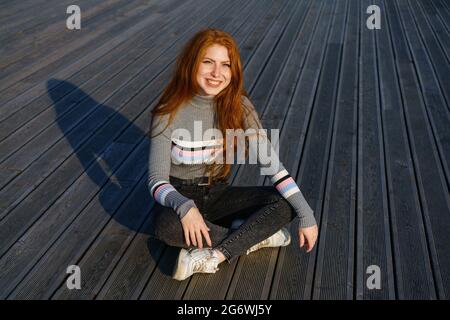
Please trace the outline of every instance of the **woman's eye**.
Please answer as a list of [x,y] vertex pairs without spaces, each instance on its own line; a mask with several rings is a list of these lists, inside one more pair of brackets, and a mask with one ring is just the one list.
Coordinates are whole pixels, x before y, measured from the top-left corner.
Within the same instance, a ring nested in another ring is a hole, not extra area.
[[230,67],[232,66],[229,64],[225,64],[225,66]]

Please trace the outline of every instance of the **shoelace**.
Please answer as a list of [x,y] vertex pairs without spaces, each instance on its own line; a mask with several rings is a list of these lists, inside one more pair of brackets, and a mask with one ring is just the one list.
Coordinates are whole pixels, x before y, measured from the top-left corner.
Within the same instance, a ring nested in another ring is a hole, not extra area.
[[209,261],[209,259],[213,258],[212,254],[210,252],[208,255],[196,261],[194,261],[193,271],[196,272],[203,270],[214,271],[214,272],[220,269],[217,268],[217,265],[215,268],[212,262],[210,267],[208,263]]
[[205,269],[206,264],[206,260],[204,259],[202,259],[194,262],[194,266],[193,271],[196,272],[201,271],[204,267]]

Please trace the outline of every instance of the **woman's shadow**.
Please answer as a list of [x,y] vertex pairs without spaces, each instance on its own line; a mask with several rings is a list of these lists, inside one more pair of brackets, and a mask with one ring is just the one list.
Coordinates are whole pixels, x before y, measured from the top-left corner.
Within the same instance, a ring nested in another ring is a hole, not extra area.
[[[104,210],[108,214],[119,223],[131,230],[150,235],[148,243],[149,251],[155,262],[160,259],[162,243],[153,238],[151,218],[148,227],[142,229],[142,214],[151,215],[153,211],[154,203],[147,188],[149,146],[149,141],[146,133],[125,117],[115,110],[96,101],[81,89],[67,81],[56,79],[50,79],[47,83],[47,91],[53,102],[56,114],[57,123],[65,138],[69,142],[90,180],[96,184],[99,190],[97,198]],[[163,273],[170,274],[173,266],[174,260],[157,264]],[[76,122],[78,127],[73,128]],[[91,136],[90,131],[95,132]]]

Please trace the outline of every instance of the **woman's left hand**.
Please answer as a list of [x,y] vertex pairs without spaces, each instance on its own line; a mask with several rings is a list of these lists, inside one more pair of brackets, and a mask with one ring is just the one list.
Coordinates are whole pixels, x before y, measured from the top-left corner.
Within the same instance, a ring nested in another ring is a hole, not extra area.
[[299,235],[299,243],[301,249],[306,243],[307,254],[308,253],[313,249],[313,248],[315,244],[318,237],[318,229],[317,224],[313,226],[304,228],[299,227],[298,231]]

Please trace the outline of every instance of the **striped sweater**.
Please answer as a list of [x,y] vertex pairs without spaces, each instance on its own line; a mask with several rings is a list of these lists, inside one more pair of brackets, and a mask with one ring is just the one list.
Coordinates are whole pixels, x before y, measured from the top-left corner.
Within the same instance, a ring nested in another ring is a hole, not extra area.
[[[178,192],[169,182],[169,176],[185,179],[201,177],[206,175],[207,164],[217,160],[222,151],[221,146],[223,142],[222,137],[214,136],[214,128],[216,128],[215,109],[213,97],[196,95],[187,103],[180,108],[171,124],[166,129],[168,114],[152,119],[150,145],[148,186],[152,197],[159,204],[173,208],[181,219],[192,207],[196,207],[195,202]],[[298,186],[280,161],[269,140],[267,142],[273,156],[271,162],[274,158],[277,165],[274,174],[269,175],[271,183],[296,211],[300,219],[300,227],[308,227],[316,224],[313,211],[308,204]],[[242,99],[246,116],[244,130],[251,128],[257,129],[261,127],[261,123],[255,108],[248,98],[243,96]],[[266,167],[268,162],[262,161],[261,149],[255,150],[255,145],[249,142],[250,153],[254,153],[261,168]]]

